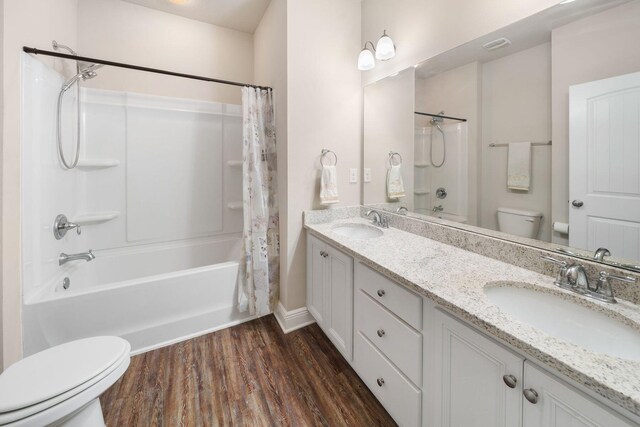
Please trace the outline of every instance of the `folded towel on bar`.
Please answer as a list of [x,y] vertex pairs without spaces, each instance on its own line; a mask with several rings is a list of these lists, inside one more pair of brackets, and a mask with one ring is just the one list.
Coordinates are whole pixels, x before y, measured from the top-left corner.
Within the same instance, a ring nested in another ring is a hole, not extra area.
[[402,176],[401,164],[396,165],[391,165],[388,170],[387,177],[387,195],[389,199],[397,199],[405,196],[405,193]]
[[507,188],[512,190],[529,191],[531,178],[531,142],[515,142],[508,144],[508,167]]
[[322,205],[334,204],[339,202],[337,179],[337,170],[335,165],[323,165],[322,169],[321,178],[320,200]]

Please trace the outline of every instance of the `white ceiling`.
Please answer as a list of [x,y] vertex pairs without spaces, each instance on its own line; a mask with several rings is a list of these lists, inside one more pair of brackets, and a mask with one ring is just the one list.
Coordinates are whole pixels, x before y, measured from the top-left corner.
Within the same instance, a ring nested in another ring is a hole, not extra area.
[[228,28],[250,33],[254,32],[271,0],[178,0],[175,2],[184,4],[177,4],[173,3],[169,0],[123,0],[131,3],[192,19]]

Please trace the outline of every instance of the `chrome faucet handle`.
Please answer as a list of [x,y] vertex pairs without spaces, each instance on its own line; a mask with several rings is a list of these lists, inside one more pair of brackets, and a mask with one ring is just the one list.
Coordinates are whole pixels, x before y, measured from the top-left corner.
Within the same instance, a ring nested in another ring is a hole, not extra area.
[[80,224],[74,223],[69,221],[65,215],[61,214],[56,217],[54,222],[53,229],[54,237],[58,240],[62,239],[66,234],[69,230],[76,229],[77,235],[81,235],[81,228]]
[[556,259],[552,257],[545,255],[540,256],[544,261],[552,263],[557,265],[561,267],[556,278],[555,283],[558,286],[563,288],[570,289],[571,287],[567,280],[567,270],[570,264],[568,262]]
[[628,283],[637,283],[637,279],[632,277],[612,274],[608,273],[604,271],[599,272],[599,276],[596,287],[592,290],[593,294],[591,296],[606,302],[613,303],[617,302],[614,296],[613,290],[611,286],[610,280],[617,280]]

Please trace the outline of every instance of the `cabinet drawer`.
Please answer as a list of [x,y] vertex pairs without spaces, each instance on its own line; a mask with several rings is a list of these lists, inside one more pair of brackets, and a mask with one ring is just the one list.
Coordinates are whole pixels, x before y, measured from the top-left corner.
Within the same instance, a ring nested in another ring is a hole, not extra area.
[[421,412],[421,391],[417,388],[396,369],[367,339],[362,333],[356,332],[355,352],[356,364],[356,369],[365,383],[394,419],[401,426],[420,426]]
[[422,298],[390,280],[385,277],[360,263],[356,265],[356,287],[364,291],[414,328],[419,331],[422,329]]
[[412,381],[419,386],[422,382],[422,335],[414,330],[374,300],[364,291],[360,290],[356,292],[356,317],[355,324],[356,330],[362,333],[392,362]]

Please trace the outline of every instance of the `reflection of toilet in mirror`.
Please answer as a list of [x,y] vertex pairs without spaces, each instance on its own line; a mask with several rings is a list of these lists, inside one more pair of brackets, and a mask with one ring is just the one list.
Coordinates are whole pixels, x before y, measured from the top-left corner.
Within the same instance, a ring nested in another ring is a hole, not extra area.
[[538,237],[538,235],[543,214],[538,212],[511,208],[499,207],[498,210],[498,230],[507,233],[523,237],[534,238]]

